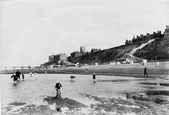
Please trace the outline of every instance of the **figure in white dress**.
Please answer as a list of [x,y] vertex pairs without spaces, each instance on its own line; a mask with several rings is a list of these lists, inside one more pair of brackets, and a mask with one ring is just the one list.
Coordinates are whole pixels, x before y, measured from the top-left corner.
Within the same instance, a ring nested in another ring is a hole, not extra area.
[[34,76],[36,80],[37,78],[37,71],[35,69]]
[[160,65],[159,60],[156,64],[156,67],[159,67],[159,63]]

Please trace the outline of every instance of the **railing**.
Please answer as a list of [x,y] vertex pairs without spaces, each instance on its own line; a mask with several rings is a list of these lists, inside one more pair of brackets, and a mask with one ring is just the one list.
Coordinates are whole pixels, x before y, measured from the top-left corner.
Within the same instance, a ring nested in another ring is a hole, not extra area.
[[11,67],[0,67],[0,71],[13,70],[17,70],[30,69],[39,69],[41,67],[39,66],[13,66]]

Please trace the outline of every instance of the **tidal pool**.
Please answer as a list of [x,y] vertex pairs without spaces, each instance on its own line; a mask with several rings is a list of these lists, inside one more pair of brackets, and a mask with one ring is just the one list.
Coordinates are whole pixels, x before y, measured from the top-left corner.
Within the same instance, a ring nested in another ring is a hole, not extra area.
[[[50,114],[51,115],[60,114],[67,115],[74,114],[72,115],[79,114],[87,115],[90,114],[102,114],[119,115],[123,114],[130,115],[140,115],[144,114],[151,115],[167,115],[169,112],[169,85],[168,87],[169,80],[162,79],[146,78],[123,77],[117,76],[112,76],[96,75],[96,82],[93,82],[92,75],[75,75],[74,74],[75,78],[72,82],[70,78],[71,74],[38,74],[37,79],[35,79],[33,75],[31,78],[29,74],[25,74],[25,80],[19,80],[15,85],[11,77],[10,79],[11,75],[7,74],[1,74],[1,115],[23,115],[27,114],[42,115]],[[61,93],[64,100],[46,100],[46,98],[51,97],[56,95],[54,86],[58,82],[62,84]],[[57,111],[59,107],[62,111]]]

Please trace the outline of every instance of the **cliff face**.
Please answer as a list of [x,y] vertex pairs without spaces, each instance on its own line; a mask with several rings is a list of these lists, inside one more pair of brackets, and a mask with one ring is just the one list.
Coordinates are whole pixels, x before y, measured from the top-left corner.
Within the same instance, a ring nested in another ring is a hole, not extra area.
[[85,64],[86,63],[91,64],[96,62],[99,63],[104,63],[117,60],[117,59],[122,58],[125,54],[130,53],[134,49],[145,43],[145,39],[147,39],[146,41],[150,40],[152,39],[153,41],[142,48],[138,50],[136,50],[133,54],[133,56],[140,58],[146,59],[149,60],[169,60],[169,37],[165,30],[165,32],[164,34],[158,33],[150,35],[148,36],[150,37],[144,36],[143,42],[142,40],[141,42],[141,38],[136,39],[134,42],[137,40],[139,42],[137,43],[132,43],[127,45],[124,45],[108,49],[107,49],[92,53],[78,57],[74,58],[71,58],[68,60],[74,63],[78,63],[77,62]]
[[127,53],[128,53],[134,48],[138,47],[140,45],[136,44],[134,45],[124,45],[108,49],[107,49],[97,52],[92,53],[78,57],[70,59],[70,61],[74,62],[75,63],[79,62],[80,63],[87,63],[89,64],[97,62],[98,63],[103,63],[113,61],[117,59],[122,57],[123,56]]
[[166,26],[166,27],[165,31],[163,35],[158,37],[150,44],[146,45],[147,46],[142,49],[136,52],[134,55],[138,57],[145,58],[149,60],[169,60],[169,26]]
[[138,57],[143,58],[150,60],[169,60],[169,37],[162,37],[164,38],[160,38],[147,45],[143,48],[140,50],[136,51],[134,55]]
[[163,35],[161,32],[162,31],[154,32],[152,33],[154,34],[150,34],[142,35],[135,37],[134,36],[132,40],[126,40],[126,45],[124,45],[96,52],[84,55],[79,57],[73,58],[69,58],[69,61],[76,63],[78,62],[83,64],[86,63],[91,64],[96,62],[99,63],[103,63],[113,61],[120,59],[121,59],[127,54],[129,54],[133,56],[133,57],[146,59],[149,60],[169,60],[169,26],[166,26],[166,28]]

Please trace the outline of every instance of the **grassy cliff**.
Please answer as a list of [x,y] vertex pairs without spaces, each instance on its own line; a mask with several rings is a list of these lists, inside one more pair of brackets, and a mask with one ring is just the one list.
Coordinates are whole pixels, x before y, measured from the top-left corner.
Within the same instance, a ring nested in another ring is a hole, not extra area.
[[133,44],[135,45],[124,45],[108,49],[103,50],[96,52],[92,53],[77,57],[71,59],[68,61],[71,61],[75,63],[77,62],[82,63],[87,63],[91,64],[96,62],[100,63],[104,63],[112,61],[117,59],[123,56],[127,53],[129,53],[132,49],[137,47],[140,45],[136,44]]
[[147,45],[143,48],[140,50],[136,51],[136,53],[134,55],[138,57],[143,58],[150,60],[169,60],[169,38],[160,38],[162,39],[158,39]]
[[137,36],[138,37],[131,39],[133,40],[125,40],[128,42],[124,45],[123,45],[116,47],[99,51],[97,52],[86,54],[82,56],[71,58],[69,58],[69,61],[76,63],[78,62],[83,64],[86,63],[91,64],[96,62],[99,63],[105,63],[113,61],[122,57],[127,53],[128,53],[133,49],[139,46],[144,43],[145,43],[149,40],[153,39],[155,40],[141,49],[137,50],[133,55],[137,57],[142,58],[149,60],[157,60],[161,61],[165,60],[169,60],[169,37],[164,37],[166,36],[159,31],[157,33],[155,32],[152,34]]

